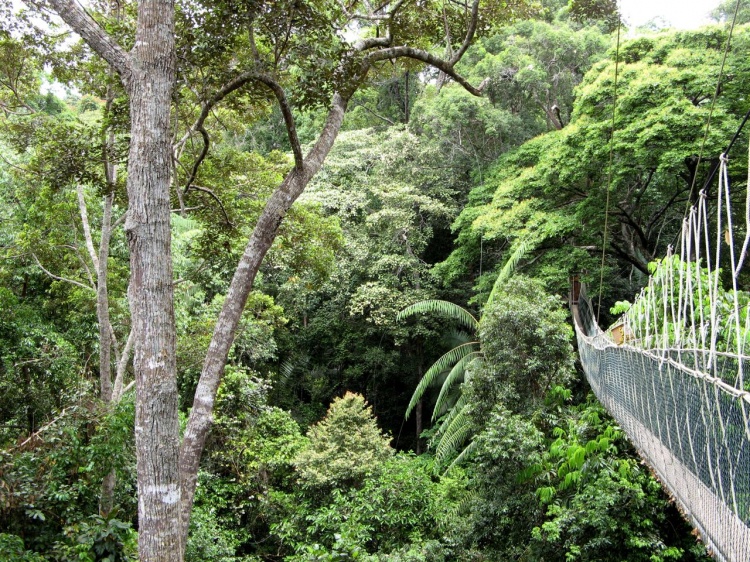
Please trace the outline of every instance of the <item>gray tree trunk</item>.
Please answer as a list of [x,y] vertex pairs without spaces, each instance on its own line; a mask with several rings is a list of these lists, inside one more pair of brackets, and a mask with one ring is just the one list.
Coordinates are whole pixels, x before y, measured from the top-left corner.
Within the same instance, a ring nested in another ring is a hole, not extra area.
[[181,560],[184,546],[180,523],[179,448],[179,431],[177,399],[169,195],[172,164],[170,133],[171,96],[174,83],[174,0],[139,0],[135,45],[129,53],[124,51],[75,0],[45,0],[100,56],[118,72],[129,95],[131,127],[127,186],[129,205],[125,226],[130,252],[131,276],[129,294],[134,340],[134,368],[136,375],[136,414],[135,431],[138,487],[139,553],[141,562],[168,562]]
[[[108,262],[111,234],[111,219],[114,194],[110,193],[103,198],[104,208],[98,258],[96,265],[97,269],[97,315],[99,326],[100,363],[100,389],[102,401],[108,404],[113,403],[113,386],[111,372],[112,329],[109,311],[109,303],[107,277],[108,273]],[[116,478],[114,468],[105,477],[101,486],[99,511],[102,517],[108,517],[113,507]]]
[[131,277],[129,295],[132,320],[135,334],[134,367],[136,378],[136,406],[135,435],[137,463],[139,534],[139,553],[141,562],[181,561],[183,548],[180,526],[180,493],[178,467],[179,433],[176,369],[169,194],[172,164],[170,129],[171,96],[174,82],[174,6],[172,0],[141,0],[138,5],[138,20],[135,45],[130,54],[130,75],[126,81],[130,100],[131,134],[129,153],[127,186],[129,205],[125,226],[130,252]]

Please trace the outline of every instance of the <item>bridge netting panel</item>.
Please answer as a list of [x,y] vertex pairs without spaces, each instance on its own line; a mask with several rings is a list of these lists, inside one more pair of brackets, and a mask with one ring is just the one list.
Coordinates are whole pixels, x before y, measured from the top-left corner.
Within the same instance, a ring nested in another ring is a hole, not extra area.
[[[750,400],[748,393],[723,383],[721,373],[693,370],[682,354],[644,350],[627,344],[617,345],[598,328],[590,302],[583,293],[573,308],[581,360],[592,389],[619,424],[678,504],[684,514],[694,525],[717,559],[732,562],[750,562],[750,427],[748,423]],[[737,369],[737,358],[728,358],[723,362],[712,361],[717,367],[734,373]]]

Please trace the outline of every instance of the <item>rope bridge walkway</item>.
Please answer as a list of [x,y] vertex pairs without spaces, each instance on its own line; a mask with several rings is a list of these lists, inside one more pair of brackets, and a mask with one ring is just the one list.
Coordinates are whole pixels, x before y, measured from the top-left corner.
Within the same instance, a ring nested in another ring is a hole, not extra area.
[[679,255],[670,251],[654,270],[648,284],[621,320],[605,333],[599,328],[591,302],[582,289],[572,305],[582,365],[594,393],[611,413],[700,534],[717,559],[732,562],[750,562],[750,379],[748,372],[750,354],[750,293],[740,289],[750,286],[750,272],[742,272],[750,245],[750,188],[737,213],[733,209],[726,156],[722,155],[719,170],[719,186],[712,198],[705,187],[683,223]]

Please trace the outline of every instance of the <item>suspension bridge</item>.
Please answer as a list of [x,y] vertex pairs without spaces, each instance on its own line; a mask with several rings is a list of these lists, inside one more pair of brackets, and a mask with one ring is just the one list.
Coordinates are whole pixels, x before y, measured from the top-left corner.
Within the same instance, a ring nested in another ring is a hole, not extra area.
[[683,222],[678,252],[670,250],[656,267],[647,284],[626,314],[606,332],[599,327],[592,303],[584,288],[574,287],[572,307],[581,362],[592,389],[625,432],[686,517],[692,523],[716,559],[729,562],[750,562],[750,379],[747,372],[750,355],[750,294],[740,288],[750,286],[750,272],[742,272],[750,247],[750,188],[745,196],[744,206],[732,201],[726,153],[720,157],[718,188],[711,197],[706,186]]

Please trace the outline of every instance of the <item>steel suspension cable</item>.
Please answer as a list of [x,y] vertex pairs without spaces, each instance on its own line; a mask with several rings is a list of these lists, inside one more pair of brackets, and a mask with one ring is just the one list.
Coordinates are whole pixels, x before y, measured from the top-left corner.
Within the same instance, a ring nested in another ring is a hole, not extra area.
[[602,254],[600,270],[599,292],[597,310],[597,323],[599,323],[600,317],[603,286],[603,282],[607,242],[610,195],[612,175],[613,159],[613,153],[617,100],[617,90],[619,71],[619,57],[621,26],[621,16],[618,20],[615,59],[615,72],[613,88],[613,100],[611,126],[609,144],[609,158],[607,180],[605,210],[605,218],[602,247]]
[[[715,107],[716,100],[720,91],[726,61],[732,38],[734,28],[736,23],[741,0],[737,0],[724,51],[715,89],[710,106],[703,138],[688,194],[684,216],[686,217],[691,205],[692,195],[694,191],[697,178],[698,169],[702,160],[706,142],[710,130],[712,117]],[[708,178],[704,184],[703,189],[706,189],[712,180],[718,168],[718,165],[711,170]],[[733,139],[730,148],[733,143],[737,139]],[[744,126],[744,121],[740,129]],[[748,119],[746,115],[745,121]]]

